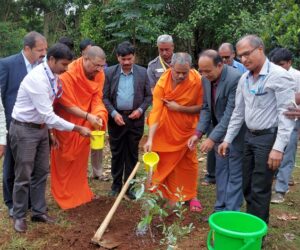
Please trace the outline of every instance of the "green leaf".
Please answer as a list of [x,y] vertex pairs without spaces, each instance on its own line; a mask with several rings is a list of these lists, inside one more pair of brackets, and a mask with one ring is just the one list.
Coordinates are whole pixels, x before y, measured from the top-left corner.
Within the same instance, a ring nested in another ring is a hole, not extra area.
[[137,200],[139,200],[143,195],[145,191],[145,185],[143,184],[141,184],[140,188],[136,190],[136,191],[135,195]]

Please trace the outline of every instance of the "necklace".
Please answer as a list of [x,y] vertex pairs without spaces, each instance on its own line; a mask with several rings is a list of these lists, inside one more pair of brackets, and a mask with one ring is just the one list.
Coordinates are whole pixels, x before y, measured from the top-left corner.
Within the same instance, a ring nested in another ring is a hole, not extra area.
[[168,69],[170,67],[169,64],[166,63],[161,57],[160,55],[159,58],[159,59],[162,66],[164,70],[164,73],[167,69],[166,66],[168,66]]

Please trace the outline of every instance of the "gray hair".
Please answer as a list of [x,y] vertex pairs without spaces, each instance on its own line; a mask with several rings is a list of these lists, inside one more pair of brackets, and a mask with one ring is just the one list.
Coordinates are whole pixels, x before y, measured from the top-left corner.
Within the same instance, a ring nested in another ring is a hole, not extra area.
[[171,65],[180,64],[182,65],[187,64],[191,67],[192,63],[192,58],[188,53],[182,52],[177,52],[179,53],[174,53],[171,61]]
[[261,38],[256,35],[252,35],[254,34],[250,35],[246,35],[239,39],[239,40],[236,45],[236,47],[238,47],[240,43],[244,42],[245,40],[249,42],[252,47],[255,48],[262,47],[264,52],[265,48],[265,47],[263,42]]
[[220,51],[221,50],[227,48],[233,53],[234,53],[234,48],[232,44],[230,43],[222,43],[219,48],[218,50]]
[[28,33],[24,36],[23,41],[23,47],[27,46],[31,49],[35,47],[37,40],[42,40],[46,41],[46,38],[41,34],[35,31],[32,31]]
[[92,46],[88,48],[87,49],[86,53],[84,53],[85,56],[89,58],[95,58],[97,57],[102,59],[106,59],[106,55],[102,48],[101,48],[98,46]]
[[161,43],[173,43],[173,39],[171,35],[165,34],[161,35],[157,38],[157,45]]

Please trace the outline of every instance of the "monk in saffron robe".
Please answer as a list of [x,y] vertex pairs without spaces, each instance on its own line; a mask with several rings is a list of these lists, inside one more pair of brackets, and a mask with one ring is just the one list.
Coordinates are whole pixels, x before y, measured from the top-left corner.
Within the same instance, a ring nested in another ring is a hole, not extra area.
[[[92,46],[83,56],[69,65],[68,71],[60,76],[63,87],[63,93],[55,109],[57,114],[65,119],[78,125],[89,127],[94,130],[99,129],[105,130],[107,122],[107,112],[102,101],[102,93],[105,77],[103,70],[106,61],[104,52],[100,47]],[[88,185],[87,171],[90,148],[90,139],[79,136],[78,133],[67,133],[55,130],[54,134],[58,143],[58,148],[52,148],[51,153],[51,192],[58,205],[63,209],[73,208],[90,201],[95,197]]]
[[191,150],[187,147],[187,142],[190,136],[192,136],[196,128],[202,103],[202,86],[201,77],[196,70],[190,69],[191,65],[191,56],[186,53],[175,53],[172,59],[171,67],[161,76],[154,89],[153,96],[153,108],[148,117],[149,131],[148,139],[143,149],[147,152],[154,151],[158,153],[160,158],[157,168],[153,175],[152,181],[162,192],[164,197],[168,200],[171,205],[178,201],[186,201],[190,200],[190,210],[199,212],[203,209],[197,197],[197,190],[198,168],[197,153],[195,149]]

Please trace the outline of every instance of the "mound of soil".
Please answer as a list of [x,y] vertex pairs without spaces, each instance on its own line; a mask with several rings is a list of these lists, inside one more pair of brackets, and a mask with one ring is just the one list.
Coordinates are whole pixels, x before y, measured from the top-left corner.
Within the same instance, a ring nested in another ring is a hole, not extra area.
[[[46,249],[106,249],[91,243],[91,239],[104,219],[114,202],[114,199],[109,197],[100,197],[100,198],[77,208],[67,211],[65,217],[72,225],[67,229],[62,229],[55,226],[52,230],[56,230],[55,237],[48,239]],[[119,206],[102,238],[114,242],[120,243],[116,249],[121,250],[129,250],[141,249],[145,250],[160,249],[165,249],[166,247],[161,246],[159,242],[162,236],[161,234],[161,230],[154,226],[151,229],[152,237],[149,232],[143,236],[136,236],[136,227],[141,217],[142,212],[138,203],[124,200]],[[196,228],[192,234],[188,236],[188,238],[182,242],[180,249],[192,249],[197,246],[205,246],[204,241],[200,240],[200,232],[207,232],[207,228],[202,230],[199,227],[199,223],[194,214],[188,213],[185,220],[184,225],[193,222]],[[38,237],[43,233],[41,232],[32,232],[32,234]],[[173,218],[175,219],[174,215],[170,215],[169,222]]]

